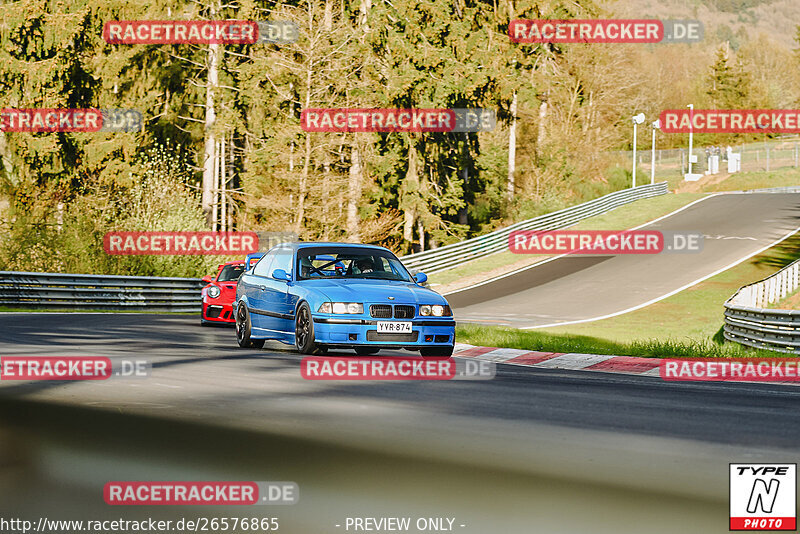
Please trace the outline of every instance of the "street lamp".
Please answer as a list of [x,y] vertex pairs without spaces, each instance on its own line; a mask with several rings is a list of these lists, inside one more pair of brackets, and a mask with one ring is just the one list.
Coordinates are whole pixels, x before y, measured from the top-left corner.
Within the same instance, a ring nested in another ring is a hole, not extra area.
[[633,133],[633,160],[632,183],[632,187],[635,188],[636,186],[636,161],[637,139],[637,126],[645,121],[645,116],[642,112],[632,117],[632,119],[634,128]]
[[656,136],[656,130],[661,128],[660,120],[657,120],[652,123],[652,138],[651,161],[651,185],[654,184],[655,164],[655,158]]

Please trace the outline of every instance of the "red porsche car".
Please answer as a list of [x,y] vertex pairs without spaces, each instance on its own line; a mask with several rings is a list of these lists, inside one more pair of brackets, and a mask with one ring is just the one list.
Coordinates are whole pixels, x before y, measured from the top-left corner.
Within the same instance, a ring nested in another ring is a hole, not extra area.
[[207,284],[202,290],[202,302],[201,325],[220,324],[233,324],[235,320],[232,310],[232,305],[236,295],[236,286],[238,278],[245,270],[245,261],[237,260],[219,265],[215,278],[209,275],[202,278]]
[[232,261],[219,265],[216,276],[207,275],[201,279],[208,284],[202,290],[202,300],[201,325],[222,324],[235,324],[235,319],[232,312],[232,305],[235,299],[237,282],[241,274],[246,270],[245,266],[246,262],[252,268],[265,253],[252,253],[247,255],[244,261],[240,260]]

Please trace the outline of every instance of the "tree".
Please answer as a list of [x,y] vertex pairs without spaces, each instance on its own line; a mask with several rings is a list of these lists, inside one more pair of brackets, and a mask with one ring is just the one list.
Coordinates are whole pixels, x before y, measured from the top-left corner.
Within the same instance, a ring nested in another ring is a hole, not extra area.
[[727,43],[718,49],[716,59],[710,70],[708,94],[711,98],[714,105],[721,109],[743,108],[747,107],[751,89],[751,77],[741,61],[736,61],[734,65],[730,66],[729,49]]

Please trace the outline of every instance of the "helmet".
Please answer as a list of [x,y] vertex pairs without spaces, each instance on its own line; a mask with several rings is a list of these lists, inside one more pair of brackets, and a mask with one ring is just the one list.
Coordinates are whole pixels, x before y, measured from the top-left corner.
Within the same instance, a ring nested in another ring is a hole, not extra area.
[[300,265],[300,272],[302,277],[311,277],[313,265],[310,258],[307,256],[301,258]]
[[374,268],[374,264],[371,258],[368,258],[360,258],[356,260],[356,266],[360,272],[371,272]]

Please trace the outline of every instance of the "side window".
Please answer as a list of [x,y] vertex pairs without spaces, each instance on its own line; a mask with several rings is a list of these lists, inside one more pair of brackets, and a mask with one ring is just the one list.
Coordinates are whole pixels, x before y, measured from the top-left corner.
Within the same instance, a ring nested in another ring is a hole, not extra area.
[[275,256],[275,260],[272,265],[270,269],[270,277],[276,269],[283,269],[286,273],[292,274],[292,264],[293,254],[291,250],[279,250]]
[[267,277],[271,276],[272,269],[270,268],[276,255],[275,252],[270,252],[261,259],[258,263],[254,269],[254,274],[258,276]]

